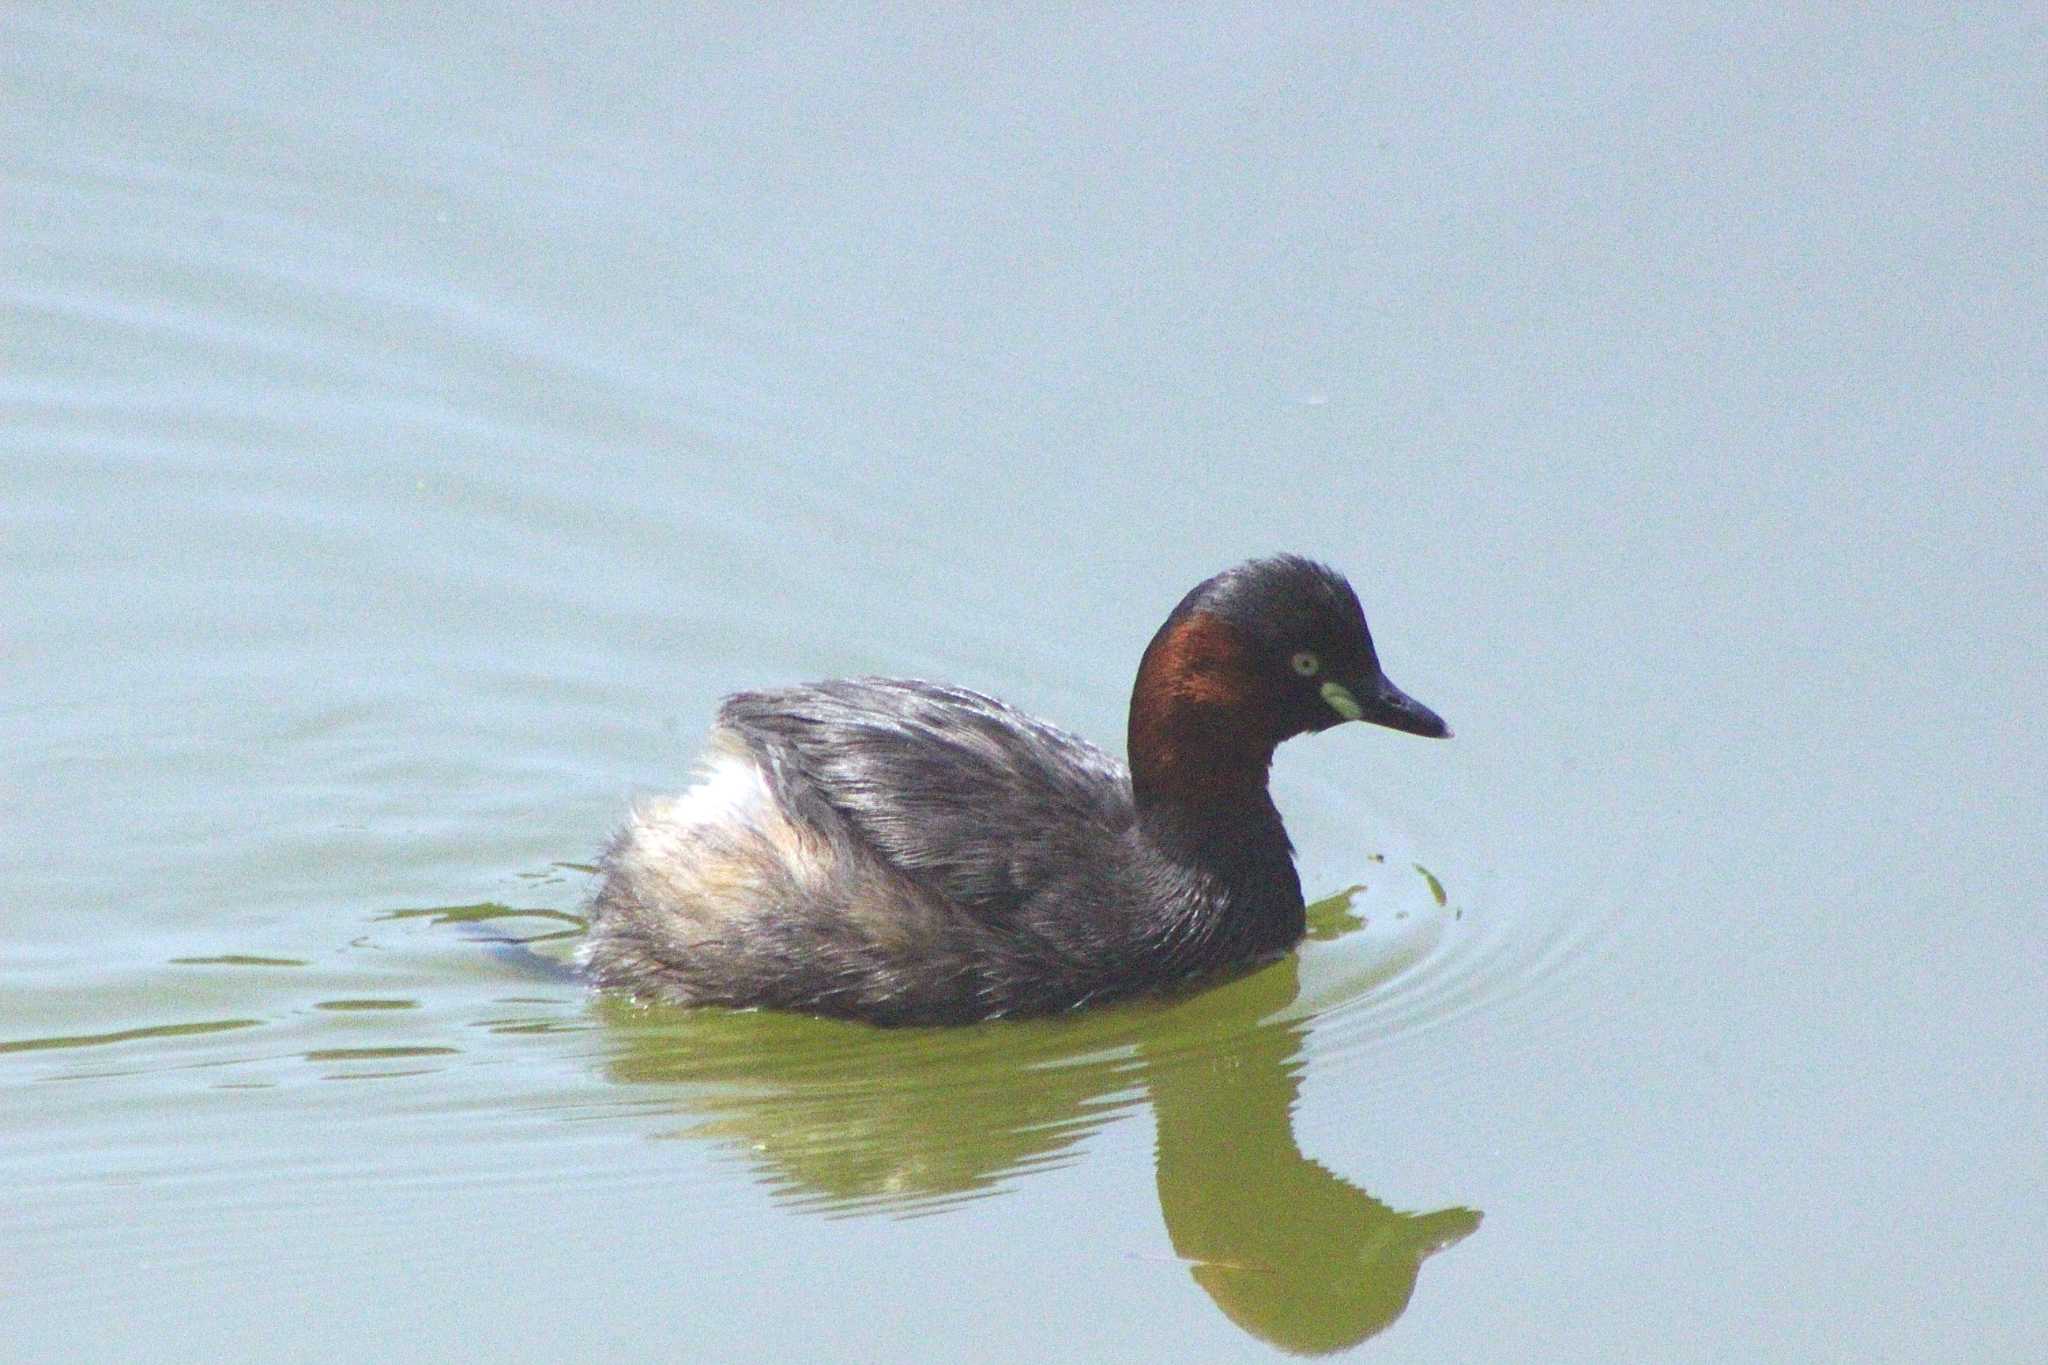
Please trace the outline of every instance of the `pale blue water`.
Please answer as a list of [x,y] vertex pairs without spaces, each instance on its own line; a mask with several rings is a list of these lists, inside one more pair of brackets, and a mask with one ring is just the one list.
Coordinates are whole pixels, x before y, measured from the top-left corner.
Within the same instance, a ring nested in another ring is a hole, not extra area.
[[[1440,17],[1235,9],[979,17],[426,9],[305,16],[23,5],[0,21],[0,1042],[0,1343],[10,1359],[1267,1359],[1281,1346],[1391,1359],[2030,1360],[2046,1354],[2042,879],[2044,514],[2043,31],[2014,16]],[[1297,961],[1189,1003],[939,1034],[621,1008],[564,974],[590,861],[634,793],[679,785],[718,696],[743,686],[873,671],[961,681],[1116,746],[1138,649],[1187,586],[1233,560],[1287,547],[1351,573],[1391,674],[1454,724],[1449,745],[1348,728],[1284,749],[1274,779],[1311,895],[1336,895]]]

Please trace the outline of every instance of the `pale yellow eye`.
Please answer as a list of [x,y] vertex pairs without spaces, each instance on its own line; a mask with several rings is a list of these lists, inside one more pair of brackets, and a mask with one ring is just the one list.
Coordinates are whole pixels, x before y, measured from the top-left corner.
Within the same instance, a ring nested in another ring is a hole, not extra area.
[[1296,674],[1306,677],[1314,676],[1321,668],[1317,655],[1308,651],[1299,651],[1292,656],[1291,665]]

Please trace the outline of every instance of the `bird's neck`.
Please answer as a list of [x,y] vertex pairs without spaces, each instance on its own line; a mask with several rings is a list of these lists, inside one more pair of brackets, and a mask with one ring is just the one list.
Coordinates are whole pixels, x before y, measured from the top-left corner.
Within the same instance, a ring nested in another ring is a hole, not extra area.
[[1285,951],[1299,941],[1306,927],[1304,900],[1289,841],[1276,808],[1262,786],[1253,807],[1154,803],[1139,810],[1137,834],[1146,851],[1150,902],[1160,908],[1159,933],[1184,971],[1195,972],[1248,963]]
[[1140,812],[1170,813],[1177,822],[1207,825],[1259,819],[1273,811],[1266,789],[1270,764],[1281,735],[1274,733],[1258,672],[1237,629],[1214,616],[1198,612],[1168,620],[1143,655],[1131,700],[1127,747],[1135,797]]
[[1271,759],[1281,738],[1249,653],[1235,629],[1211,616],[1196,613],[1167,621],[1146,651],[1132,695],[1128,748],[1139,828],[1176,892],[1161,898],[1206,921],[1218,904],[1227,907],[1226,921],[1199,935],[1199,956],[1238,959],[1284,948],[1300,937],[1304,905],[1288,839],[1267,787]]

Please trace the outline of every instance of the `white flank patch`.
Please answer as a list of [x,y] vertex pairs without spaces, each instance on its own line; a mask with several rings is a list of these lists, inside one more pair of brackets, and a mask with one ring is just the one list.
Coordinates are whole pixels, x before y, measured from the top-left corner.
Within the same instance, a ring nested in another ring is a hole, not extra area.
[[708,825],[752,825],[773,807],[765,777],[752,757],[736,740],[716,733],[704,756],[699,783],[679,795],[645,801],[636,813],[642,823],[657,823],[683,830]]

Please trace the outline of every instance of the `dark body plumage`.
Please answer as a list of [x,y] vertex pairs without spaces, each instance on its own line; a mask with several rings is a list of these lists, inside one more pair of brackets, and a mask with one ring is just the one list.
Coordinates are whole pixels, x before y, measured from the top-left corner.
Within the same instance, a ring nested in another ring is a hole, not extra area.
[[1133,697],[1131,748],[1138,775],[1087,742],[972,691],[913,681],[862,679],[735,695],[723,704],[710,742],[704,783],[682,796],[643,803],[605,853],[584,957],[598,983],[669,1001],[783,1008],[890,1023],[945,1023],[1052,1011],[1166,987],[1286,952],[1303,934],[1303,900],[1286,835],[1264,785],[1273,746],[1289,735],[1358,717],[1327,697],[1339,678],[1364,681],[1370,717],[1423,733],[1444,733],[1441,721],[1385,683],[1350,588],[1324,567],[1286,558],[1251,562],[1190,592],[1148,649]]

